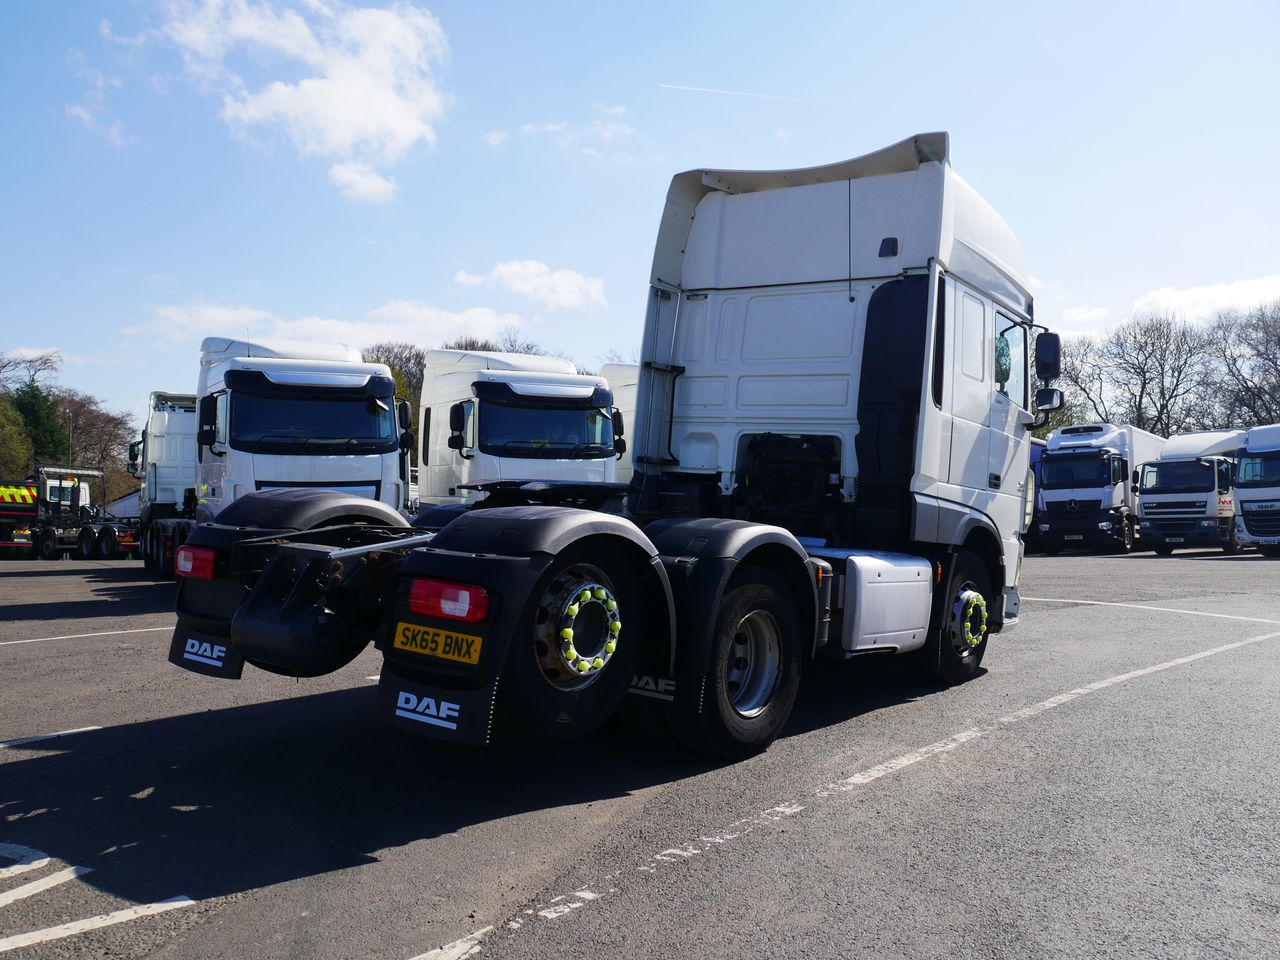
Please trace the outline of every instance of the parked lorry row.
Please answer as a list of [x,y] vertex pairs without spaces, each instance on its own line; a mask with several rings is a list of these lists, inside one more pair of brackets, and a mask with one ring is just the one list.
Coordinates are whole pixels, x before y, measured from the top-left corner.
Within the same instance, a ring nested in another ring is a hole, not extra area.
[[[823,167],[777,171],[692,170],[672,179],[655,246],[636,389],[631,484],[557,479],[485,481],[452,506],[426,508],[410,522],[386,505],[323,488],[249,491],[193,531],[178,553],[180,580],[170,662],[206,676],[238,679],[246,666],[296,678],[339,670],[372,642],[383,656],[377,710],[386,721],[421,734],[469,744],[487,744],[498,726],[534,739],[560,741],[587,733],[627,703],[696,748],[736,758],[767,748],[789,717],[803,672],[821,659],[910,654],[936,683],[959,683],[975,676],[992,637],[1018,625],[1022,536],[1029,513],[1028,431],[1064,401],[1050,383],[1058,374],[1058,339],[1034,322],[1029,280],[1014,231],[951,167],[946,134],[923,134],[863,157]],[[470,456],[550,448],[511,434],[485,446],[486,413],[506,426],[538,392],[472,374],[474,399],[449,404],[447,447]],[[594,389],[587,404],[573,405],[563,449],[589,454],[622,437],[621,418]]]
[[82,557],[111,557],[135,547],[133,530],[129,524],[106,520],[91,523],[100,511],[93,503],[92,484],[103,479],[102,469],[56,464],[37,464],[31,476],[22,480],[0,481],[0,552],[9,557],[37,556],[48,560],[74,553]]

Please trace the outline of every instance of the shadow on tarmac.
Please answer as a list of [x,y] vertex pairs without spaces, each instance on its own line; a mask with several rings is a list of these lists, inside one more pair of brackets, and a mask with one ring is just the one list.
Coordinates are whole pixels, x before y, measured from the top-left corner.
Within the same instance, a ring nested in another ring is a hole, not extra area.
[[[0,576],[30,578],[75,576],[86,582],[88,595],[81,598],[32,600],[24,603],[7,602],[0,606],[0,623],[24,621],[124,617],[174,611],[177,583],[157,579],[140,565],[105,567],[58,568],[50,562],[50,570],[28,570],[6,571],[0,568]],[[38,583],[33,582],[23,592],[29,597],[39,596]]]
[[[37,754],[0,765],[0,817],[5,818],[3,841],[37,849],[70,863],[94,867],[82,882],[142,904],[182,894],[199,900],[264,887],[377,861],[376,851],[451,833],[467,826],[549,808],[624,795],[635,790],[696,776],[721,765],[662,739],[629,735],[612,725],[569,750],[559,748],[461,748],[417,738],[376,721],[373,686],[117,726],[9,750]],[[810,672],[785,735],[792,736],[934,692],[901,664],[831,663]]]

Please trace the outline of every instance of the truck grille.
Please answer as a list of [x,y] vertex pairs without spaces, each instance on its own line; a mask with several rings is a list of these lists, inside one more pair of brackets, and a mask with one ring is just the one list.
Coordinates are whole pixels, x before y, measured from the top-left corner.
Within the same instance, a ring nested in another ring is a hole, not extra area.
[[1163,533],[1171,533],[1175,534],[1179,533],[1188,532],[1193,529],[1196,525],[1198,518],[1187,518],[1185,519],[1158,519],[1152,521],[1152,528],[1157,531]]
[[1273,537],[1280,536],[1280,511],[1260,513],[1246,511],[1242,514],[1246,531],[1251,535],[1265,537]]
[[1077,500],[1077,509],[1073,511],[1069,509],[1069,501],[1058,501],[1054,500],[1046,501],[1045,508],[1047,513],[1066,513],[1096,511],[1101,508],[1101,502],[1099,498],[1094,500]]

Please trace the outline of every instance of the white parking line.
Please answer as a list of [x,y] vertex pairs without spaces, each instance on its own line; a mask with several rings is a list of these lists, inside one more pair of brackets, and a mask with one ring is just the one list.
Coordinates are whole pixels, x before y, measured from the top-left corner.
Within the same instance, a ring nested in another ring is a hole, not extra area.
[[4,879],[41,868],[49,863],[51,859],[47,853],[36,849],[9,843],[0,843],[0,857],[15,861],[13,865],[6,867],[0,867],[0,879]]
[[65,869],[0,894],[0,907],[31,896],[88,873],[93,872],[91,868],[77,866]]
[[35,736],[0,742],[0,749],[10,748],[84,732],[88,732],[103,729],[99,726],[89,726],[82,728],[78,728],[57,732],[51,734]]
[[105,914],[44,929],[0,939],[0,953],[75,935],[103,927],[130,921],[142,917],[193,905],[197,902],[186,896],[180,896],[153,903],[140,905]]
[[175,623],[167,626],[151,628],[141,628],[61,636],[8,641],[0,641],[0,646],[85,638],[150,632],[171,631],[175,628]]
[[1267,624],[1280,625],[1280,620],[1232,615],[1190,610],[1150,606],[1132,603],[1033,597],[1023,597],[1022,600],[1052,603],[1109,606],[1156,612],[1162,612],[1205,617]]
[[[813,789],[806,803],[850,793],[859,787],[916,764],[930,757],[949,752],[965,744],[1098,691],[1213,656],[1280,637],[1280,631],[1241,640],[1110,677],[1063,693],[1008,714],[987,724],[965,730],[842,779]],[[607,880],[615,881],[624,874],[654,874],[674,863],[683,863],[716,850],[750,832],[739,825],[766,826],[785,817],[792,818],[808,809],[800,803],[784,803],[737,822],[726,830],[688,842],[672,845],[630,869],[621,869],[608,875]],[[485,927],[463,938],[412,960],[459,960],[482,952],[481,942],[494,928]],[[526,919],[517,919],[505,925],[508,934],[513,935],[539,915],[545,918],[542,922],[553,922],[569,912],[525,910]],[[596,894],[575,905],[572,913],[579,914],[589,903],[600,900],[603,895]],[[618,888],[609,888],[609,893],[616,893]]]

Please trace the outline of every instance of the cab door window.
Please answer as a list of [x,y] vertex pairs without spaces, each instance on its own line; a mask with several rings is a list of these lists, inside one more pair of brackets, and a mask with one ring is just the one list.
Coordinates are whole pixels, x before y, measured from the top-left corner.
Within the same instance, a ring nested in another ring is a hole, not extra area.
[[1001,313],[997,313],[995,345],[995,377],[997,389],[1020,408],[1028,409],[1027,386],[1027,332],[1025,327]]

